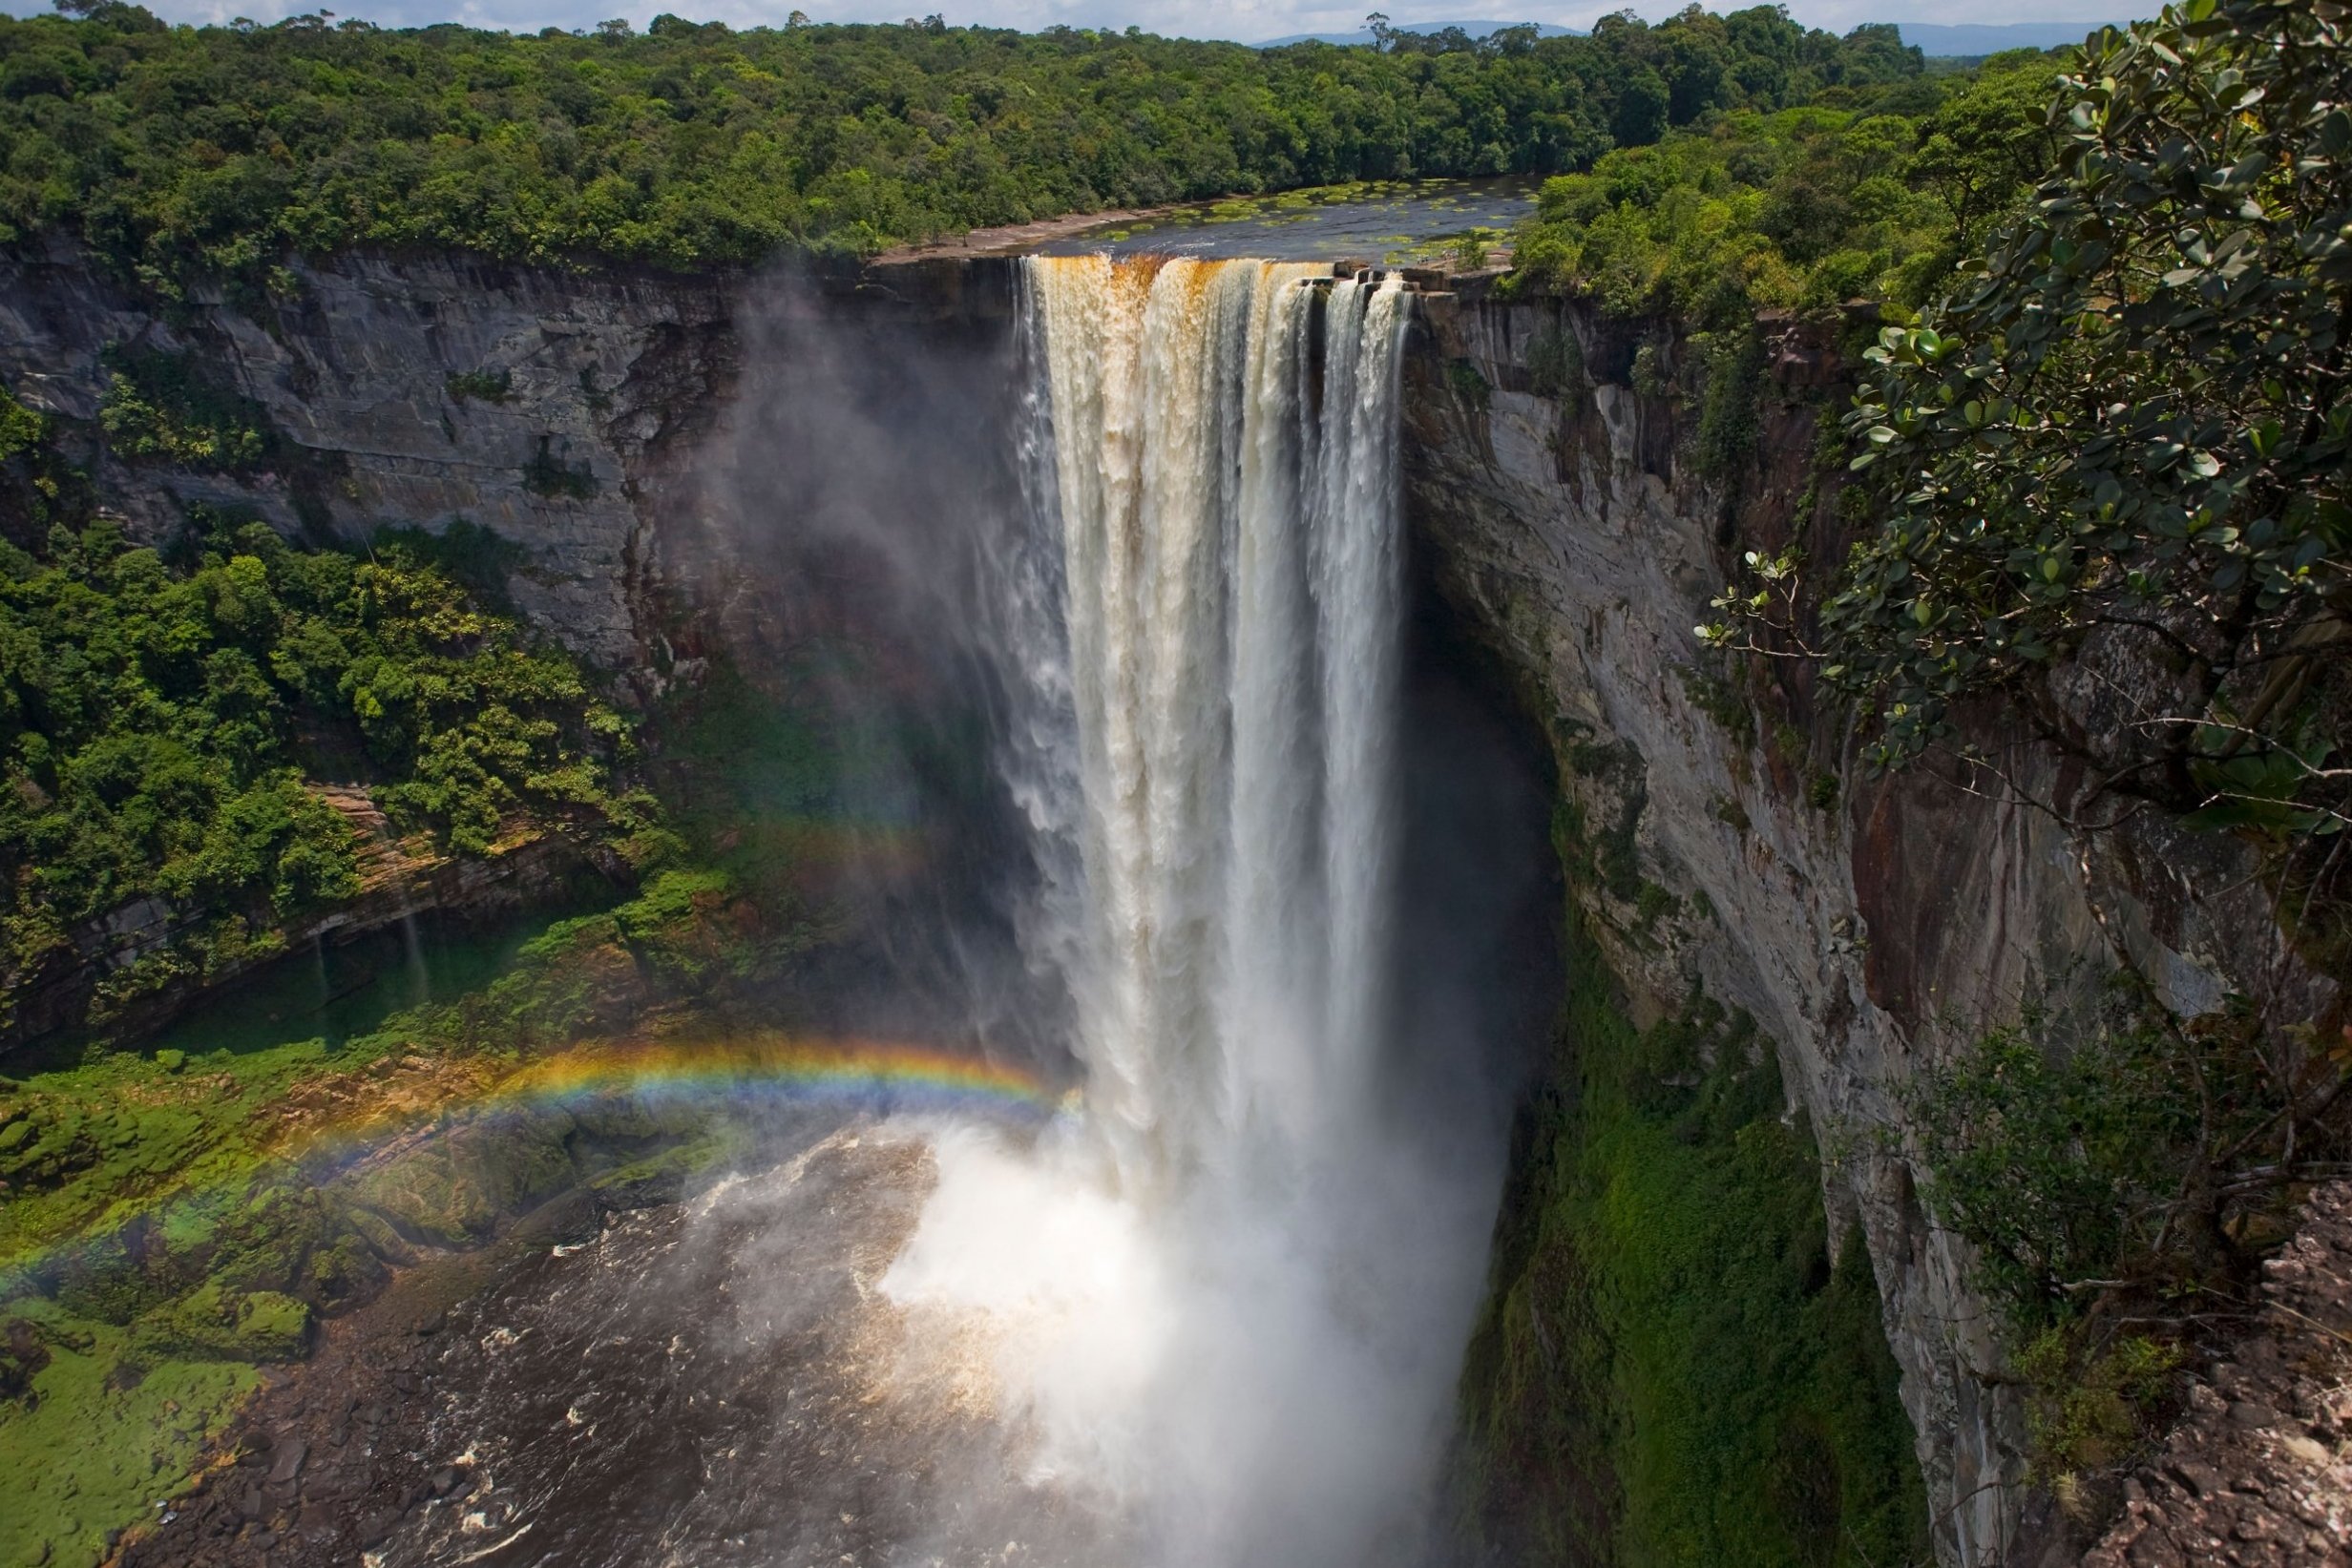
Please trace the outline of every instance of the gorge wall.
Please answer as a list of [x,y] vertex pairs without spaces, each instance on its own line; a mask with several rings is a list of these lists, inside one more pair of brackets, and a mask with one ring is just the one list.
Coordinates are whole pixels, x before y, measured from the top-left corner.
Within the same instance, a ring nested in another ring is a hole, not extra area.
[[[2143,818],[2092,839],[2021,800],[1991,799],[1932,770],[1872,781],[1855,764],[1839,715],[1815,706],[1799,667],[1726,667],[1694,636],[1742,552],[1801,544],[1819,562],[1841,554],[1836,501],[1844,454],[1816,444],[1845,406],[1835,328],[1768,322],[1760,360],[1713,362],[1731,405],[1709,408],[1706,350],[1663,324],[1609,322],[1577,301],[1489,299],[1475,285],[1453,303],[1434,302],[1409,408],[1408,484],[1426,567],[1512,670],[1560,754],[1563,800],[1601,842],[1569,893],[1635,1024],[1667,1017],[1698,993],[1748,1012],[1777,1048],[1789,1105],[1817,1135],[1831,1236],[1855,1223],[1867,1244],[1927,1487],[1934,1548],[1944,1563],[2034,1562],[2067,1548],[2066,1522],[2026,1486],[2026,1413],[1957,1240],[1932,1223],[1919,1198],[1903,1097],[1922,1067],[2044,997],[2098,985],[2125,957],[2182,1016],[2209,1013],[2233,992],[2318,1007],[2325,986],[2284,951],[2250,860],[2236,843]],[[2064,800],[2068,780],[2050,759],[1982,715],[1984,742],[2030,794]],[[1707,425],[1743,415],[1755,423],[1729,443]]]
[[195,358],[262,410],[298,451],[297,463],[238,474],[142,460],[134,469],[100,443],[94,456],[134,535],[160,538],[178,528],[185,502],[252,507],[290,535],[315,530],[363,539],[381,523],[443,526],[459,515],[490,528],[526,552],[510,588],[520,609],[607,667],[644,661],[649,640],[645,515],[664,493],[688,437],[724,402],[734,369],[726,289],[707,282],[606,274],[567,277],[458,259],[355,257],[300,269],[292,297],[239,306],[216,297],[164,308],[102,279],[78,248],[62,242],[0,262],[0,370],[29,405],[95,427],[110,376],[100,352],[126,348]]
[[[1827,1236],[1863,1238],[1922,1472],[1935,1553],[1943,1563],[2021,1562],[2055,1537],[2025,1489],[2024,1415],[1957,1244],[1927,1221],[1904,1145],[1902,1090],[1926,1060],[2014,1014],[2023,997],[2103,975],[2119,947],[2184,1014],[2206,1012],[2230,992],[2317,985],[2271,947],[2263,897],[2225,842],[2140,827],[2086,844],[2033,808],[1969,795],[1930,775],[1873,783],[1853,770],[1838,717],[1815,709],[1796,671],[1735,671],[1708,663],[1691,631],[1740,553],[1804,537],[1820,556],[1836,545],[1835,481],[1816,472],[1817,426],[1838,407],[1837,344],[1793,325],[1774,327],[1753,379],[1753,438],[1728,443],[1706,431],[1697,350],[1663,324],[1614,324],[1569,301],[1491,299],[1474,278],[1424,301],[1407,359],[1405,482],[1416,561],[1502,669],[1558,758],[1570,896],[1612,1004],[1638,1027],[1687,1013],[1698,995],[1751,1014],[1776,1059],[1786,1111],[1818,1146]],[[805,453],[779,442],[745,393],[749,348],[782,345],[760,374],[824,392],[849,373],[868,398],[903,397],[913,440],[956,444],[1010,413],[984,392],[1012,331],[1012,268],[995,261],[929,264],[825,282],[776,276],[567,275],[442,257],[353,256],[300,267],[284,299],[155,305],[106,281],[74,250],[0,258],[0,376],[26,403],[78,422],[135,534],[164,538],[191,501],[253,507],[286,532],[363,541],[378,525],[480,523],[517,550],[508,587],[519,609],[649,701],[714,657],[788,645],[802,628],[858,613],[855,571],[816,596],[772,569],[806,519],[790,498]],[[114,454],[97,421],[111,346],[186,355],[267,414],[293,456],[269,470],[215,472]],[[1504,1260],[1496,1286],[1528,1312],[1574,1314],[1574,1267],[1545,1267],[1543,1243]],[[952,527],[956,487],[1000,480],[978,462],[912,480],[893,503]],[[852,333],[852,368],[793,354]],[[2050,783],[2055,765],[2017,749],[2018,771]],[[756,493],[727,477],[750,461],[769,470]],[[1606,1512],[1606,1477],[1573,1477]]]

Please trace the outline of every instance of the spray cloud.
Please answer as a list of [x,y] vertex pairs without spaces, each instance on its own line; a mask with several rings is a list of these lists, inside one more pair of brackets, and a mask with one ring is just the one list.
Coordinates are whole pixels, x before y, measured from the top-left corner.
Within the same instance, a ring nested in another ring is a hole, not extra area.
[[918,1323],[956,1314],[990,1325],[1000,1410],[1028,1432],[1034,1477],[1123,1519],[1160,1568],[1381,1563],[1415,1557],[1492,1212],[1491,1159],[1460,1159],[1438,1128],[1402,1126],[1381,1086],[1393,1042],[1400,794],[1397,738],[1404,609],[1396,424],[1410,299],[1396,279],[1330,279],[1329,269],[1257,262],[1116,262],[1097,257],[1025,263],[1030,526],[996,573],[1014,712],[1008,767],[1042,874],[1024,940],[1067,984],[1085,1082],[1083,1118],[1025,1149],[972,1133],[938,1145],[938,1185],[882,1289]]

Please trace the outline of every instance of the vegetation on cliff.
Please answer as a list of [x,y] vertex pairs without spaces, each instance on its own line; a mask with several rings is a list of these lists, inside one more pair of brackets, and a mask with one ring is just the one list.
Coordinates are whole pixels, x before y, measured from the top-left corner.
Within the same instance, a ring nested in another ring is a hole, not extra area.
[[446,246],[527,261],[625,260],[679,268],[760,260],[790,245],[867,250],[952,230],[1124,205],[1373,178],[1555,172],[1582,167],[1612,146],[1643,144],[1720,108],[1781,109],[1833,86],[1862,90],[1921,75],[1923,62],[1885,26],[1837,38],[1762,6],[1719,17],[1693,9],[1653,28],[1627,15],[1605,18],[1588,37],[1394,35],[1381,50],[1304,44],[1274,50],[1058,28],[1040,34],[921,24],[745,31],[661,16],[644,35],[613,22],[585,36],[553,30],[524,38],[446,25],[404,32],[303,15],[270,27],[173,27],[116,0],[74,0],[70,14],[0,22],[0,241],[70,229],[120,268],[169,293],[204,274],[258,283],[289,256],[362,244]]
[[[1880,333],[1845,429],[1856,480],[1839,502],[1841,559],[1809,562],[1801,547],[1749,558],[1754,576],[1715,601],[1725,617],[1701,635],[1736,654],[1796,659],[1858,714],[1862,760],[1881,769],[1925,762],[1950,782],[2049,814],[2088,840],[2132,830],[2186,848],[2199,832],[2234,835],[2276,909],[2282,950],[2260,989],[2193,1018],[2121,942],[2114,986],[2092,1007],[2028,1005],[2017,1025],[1964,1045],[1919,1084],[1913,1108],[1936,1218],[1966,1240],[2040,1395],[2049,1471],[2114,1460],[2170,1360],[2159,1340],[2229,1319],[2304,1182],[2346,1169],[2352,1033],[2340,999],[2284,978],[2295,961],[2339,985],[2352,978],[2352,879],[2343,849],[2352,817],[2352,50],[2344,6],[2295,0],[2185,0],[2156,21],[2094,38],[2046,111],[2053,163],[1928,309]],[[2063,762],[2052,784],[2015,765],[2019,735]]]
[[[559,831],[641,861],[662,843],[650,798],[623,789],[615,771],[630,745],[627,725],[594,696],[576,661],[531,639],[512,617],[487,610],[436,562],[435,552],[462,552],[467,539],[388,538],[367,555],[291,548],[267,527],[199,510],[175,551],[136,548],[86,505],[79,477],[40,439],[45,422],[10,401],[1,407],[21,439],[8,464],[14,536],[45,537],[33,548],[0,543],[0,918],[10,1005],[46,975],[107,955],[94,1004],[99,1017],[172,983],[207,977],[276,951],[286,921],[357,894],[371,844],[361,824],[380,810],[385,831],[478,857],[511,835]],[[173,440],[213,442],[216,427],[172,419]]]
[[[2104,796],[2150,801],[2210,826],[2329,838],[2352,822],[2352,790],[2327,762],[2345,740],[2346,691],[2337,650],[2352,602],[2352,373],[2343,361],[2352,292],[2352,49],[2325,7],[2191,4],[2183,14],[2096,49],[2066,85],[2062,162],[2030,219],[2006,231],[1929,324],[1885,334],[1848,426],[1862,449],[1854,465],[1884,500],[1883,520],[1856,546],[1821,616],[1829,679],[1870,706],[1882,762],[1958,739],[1957,705],[2001,692],[2099,781],[2073,809],[2101,809]],[[2101,690],[2078,695],[2044,677],[2068,662]],[[2163,670],[2152,683],[2129,679],[2133,665]]]
[[[1867,1248],[1858,1232],[1833,1236],[1824,1217],[1816,1140],[1804,1120],[1787,1121],[1775,1050],[1747,1020],[1694,993],[1679,1014],[1641,1029],[1625,1015],[1606,966],[1573,903],[1568,914],[1566,1003],[1548,1083],[1519,1126],[1486,1301],[1462,1374],[1466,1506],[1495,1546],[1525,1560],[1852,1566],[1926,1561],[1927,1508]],[[1604,874],[1605,838],[1569,809],[1556,826],[1564,863],[1577,875]]]

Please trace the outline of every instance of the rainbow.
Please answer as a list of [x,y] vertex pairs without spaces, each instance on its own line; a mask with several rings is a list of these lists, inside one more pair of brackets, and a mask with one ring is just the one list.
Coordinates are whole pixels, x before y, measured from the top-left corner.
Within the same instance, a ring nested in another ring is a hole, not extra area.
[[573,1050],[532,1060],[495,1082],[473,1104],[483,1109],[556,1105],[618,1094],[657,1100],[735,1100],[773,1097],[848,1104],[884,1114],[900,1111],[989,1111],[1018,1116],[1050,1115],[1061,1098],[1035,1074],[1006,1064],[930,1046],[864,1040],[813,1040],[771,1035],[746,1040],[643,1042]]
[[402,1139],[495,1117],[587,1107],[616,1100],[724,1112],[788,1104],[820,1104],[871,1115],[949,1115],[1038,1124],[1073,1110],[1076,1097],[1025,1069],[936,1046],[864,1039],[809,1038],[774,1034],[741,1037],[599,1042],[511,1061],[481,1057],[432,1058],[412,1079],[395,1076],[346,1112],[298,1122],[239,1160],[117,1204],[91,1228],[0,1260],[0,1300],[31,1285],[46,1265],[143,1216],[159,1219],[179,1205],[239,1203],[269,1167],[299,1170],[312,1182],[326,1181]]
[[362,1158],[402,1134],[456,1121],[585,1107],[619,1098],[648,1105],[735,1111],[783,1103],[828,1104],[872,1115],[948,1114],[1038,1122],[1070,1107],[1073,1098],[1025,1069],[936,1046],[866,1039],[808,1038],[778,1034],[721,1038],[609,1041],[574,1047],[431,1081],[426,1096],[393,1094],[346,1115],[299,1128],[267,1150],[268,1157],[322,1172]]

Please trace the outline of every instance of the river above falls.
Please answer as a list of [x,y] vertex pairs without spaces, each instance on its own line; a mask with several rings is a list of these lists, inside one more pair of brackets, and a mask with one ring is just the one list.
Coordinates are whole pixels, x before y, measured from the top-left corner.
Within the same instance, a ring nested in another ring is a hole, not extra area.
[[1207,260],[1328,261],[1354,259],[1392,265],[1460,261],[1461,241],[1475,233],[1487,247],[1507,248],[1510,230],[1534,211],[1541,181],[1529,176],[1486,178],[1368,181],[1121,212],[1073,215],[1024,224],[971,231],[952,240],[892,251],[876,260],[887,263],[939,257],[1078,256],[1175,256]]
[[1350,258],[1402,265],[1452,248],[1464,237],[1479,231],[1492,243],[1532,212],[1539,183],[1531,178],[1515,177],[1481,180],[1374,181],[1181,207],[1156,215],[1105,224],[1038,247],[1036,255],[1063,256],[1106,252],[1115,255],[1169,255],[1209,259],[1260,258],[1281,261]]

